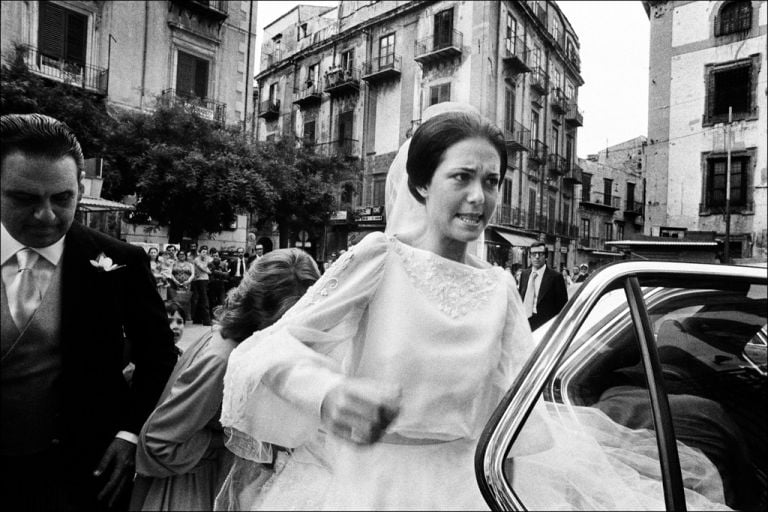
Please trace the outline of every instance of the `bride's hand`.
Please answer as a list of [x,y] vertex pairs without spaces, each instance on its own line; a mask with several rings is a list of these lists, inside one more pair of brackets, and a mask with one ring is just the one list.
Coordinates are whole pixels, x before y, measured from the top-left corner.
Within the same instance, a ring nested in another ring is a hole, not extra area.
[[400,407],[401,392],[398,386],[393,386],[369,379],[355,378],[348,378],[329,391],[325,397],[321,406],[321,419],[323,423],[333,434],[357,444],[372,444],[380,439],[391,422],[397,417]]

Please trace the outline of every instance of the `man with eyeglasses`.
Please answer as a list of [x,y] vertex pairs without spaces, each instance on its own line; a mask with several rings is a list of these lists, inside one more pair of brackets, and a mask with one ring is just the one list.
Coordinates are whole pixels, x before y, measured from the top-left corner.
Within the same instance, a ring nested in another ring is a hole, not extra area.
[[559,313],[567,301],[567,289],[562,274],[548,268],[546,264],[548,252],[547,246],[542,242],[535,242],[530,248],[531,267],[522,272],[519,285],[519,290],[528,318],[531,329],[534,330]]

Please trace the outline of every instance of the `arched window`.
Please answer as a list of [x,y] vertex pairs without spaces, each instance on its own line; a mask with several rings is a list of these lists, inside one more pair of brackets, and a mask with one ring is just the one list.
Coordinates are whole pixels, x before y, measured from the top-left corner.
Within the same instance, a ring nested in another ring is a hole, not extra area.
[[729,1],[724,3],[715,19],[715,36],[719,36],[731,34],[749,30],[751,28],[752,14],[752,7],[750,1]]

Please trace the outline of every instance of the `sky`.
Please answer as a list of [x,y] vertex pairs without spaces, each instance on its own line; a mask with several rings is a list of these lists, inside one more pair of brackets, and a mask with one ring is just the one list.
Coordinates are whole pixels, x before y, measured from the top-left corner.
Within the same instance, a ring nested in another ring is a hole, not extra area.
[[[650,24],[640,1],[615,0],[607,1],[559,0],[558,5],[575,30],[580,42],[581,73],[585,83],[579,90],[579,107],[584,115],[584,126],[578,130],[577,155],[583,158],[604,148],[643,135],[647,135],[648,65]],[[299,4],[335,6],[335,1],[291,1],[257,1],[257,48],[256,65],[258,70],[263,27]]]

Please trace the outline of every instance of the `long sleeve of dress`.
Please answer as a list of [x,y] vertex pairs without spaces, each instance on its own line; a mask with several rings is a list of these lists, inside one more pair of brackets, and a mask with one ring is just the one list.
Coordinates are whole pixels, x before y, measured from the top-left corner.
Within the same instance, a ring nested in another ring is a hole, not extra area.
[[388,242],[383,233],[373,233],[341,257],[282,319],[265,330],[255,333],[239,345],[231,355],[226,374],[221,422],[227,434],[227,447],[241,457],[262,462],[267,454],[265,442],[295,448],[307,441],[320,425],[320,407],[327,392],[344,378],[334,351],[354,338],[359,329],[362,316],[380,282],[387,256]]
[[159,403],[142,428],[137,449],[136,468],[140,475],[160,478],[189,472],[202,460],[210,448],[218,448],[211,444],[215,433],[208,425],[217,420],[223,389],[223,379],[230,348],[227,340],[222,340],[217,332],[200,347],[194,347],[193,360],[178,373],[174,372],[175,380],[170,384]]

